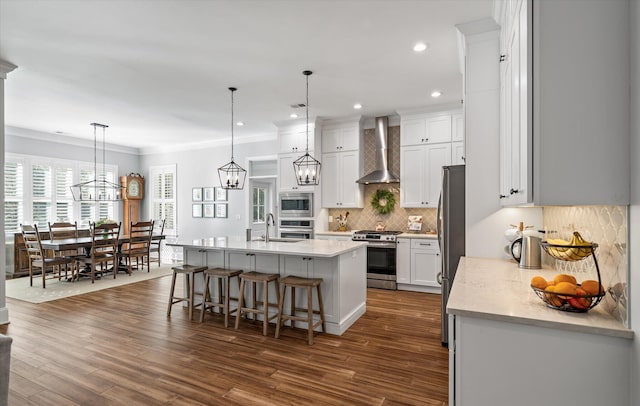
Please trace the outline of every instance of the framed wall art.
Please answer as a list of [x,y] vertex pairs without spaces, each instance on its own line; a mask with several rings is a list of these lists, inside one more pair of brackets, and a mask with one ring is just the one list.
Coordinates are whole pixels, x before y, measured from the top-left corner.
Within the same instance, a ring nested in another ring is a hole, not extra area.
[[203,200],[206,201],[214,201],[215,199],[214,191],[214,187],[207,187],[203,188]]
[[215,206],[215,217],[218,218],[226,218],[228,217],[227,206],[229,206],[225,203],[216,203]]
[[222,188],[223,187],[216,187],[215,190],[215,201],[227,201],[227,190]]
[[202,217],[203,213],[203,209],[202,204],[198,203],[199,204],[192,204],[192,217],[197,218]]
[[192,201],[202,201],[202,188],[200,187],[196,187],[192,188]]
[[215,208],[213,203],[207,203],[203,204],[203,217],[208,218],[214,218],[215,216]]

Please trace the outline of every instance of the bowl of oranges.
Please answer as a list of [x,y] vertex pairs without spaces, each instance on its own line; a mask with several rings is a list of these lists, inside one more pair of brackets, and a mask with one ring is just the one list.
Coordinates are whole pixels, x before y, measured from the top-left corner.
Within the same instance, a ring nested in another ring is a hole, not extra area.
[[584,280],[579,284],[573,275],[565,274],[558,274],[551,280],[547,280],[541,276],[534,276],[531,280],[531,286],[534,291],[548,307],[559,310],[573,312],[586,312],[596,306],[605,295],[605,291],[599,279],[597,280]]

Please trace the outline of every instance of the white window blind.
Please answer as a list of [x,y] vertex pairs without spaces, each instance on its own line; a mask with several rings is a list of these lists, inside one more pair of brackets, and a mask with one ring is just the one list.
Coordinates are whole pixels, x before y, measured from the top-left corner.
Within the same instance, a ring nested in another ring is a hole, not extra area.
[[[14,154],[7,154],[5,158],[5,233],[13,233],[20,232],[20,224],[37,224],[41,229],[46,229],[48,222],[65,221],[73,221],[78,220],[79,225],[88,226],[89,222],[109,218],[117,221],[117,202],[106,201],[97,203],[89,202],[78,202],[74,201],[69,187],[76,183],[94,180],[93,165],[88,163]],[[100,176],[114,183],[117,177],[117,167],[113,165],[105,165],[106,173]]]
[[23,186],[24,182],[23,163],[16,160],[11,160],[8,156],[4,166],[5,204],[5,233],[12,233],[20,232],[20,224],[23,223]]
[[165,234],[171,235],[175,235],[177,231],[176,216],[176,165],[166,165],[162,166],[156,166],[150,167],[151,193],[150,206],[150,210],[153,214],[153,218],[156,222],[165,218]]

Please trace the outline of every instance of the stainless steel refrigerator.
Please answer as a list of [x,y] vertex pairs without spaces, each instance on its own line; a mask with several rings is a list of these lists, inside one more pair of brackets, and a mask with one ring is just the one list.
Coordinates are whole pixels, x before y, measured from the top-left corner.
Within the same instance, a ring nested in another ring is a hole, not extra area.
[[460,257],[465,255],[465,165],[443,166],[442,186],[437,213],[437,224],[438,240],[442,261],[442,268],[437,280],[441,282],[442,341],[442,346],[448,346],[449,334],[448,327],[448,318],[446,312],[446,306]]

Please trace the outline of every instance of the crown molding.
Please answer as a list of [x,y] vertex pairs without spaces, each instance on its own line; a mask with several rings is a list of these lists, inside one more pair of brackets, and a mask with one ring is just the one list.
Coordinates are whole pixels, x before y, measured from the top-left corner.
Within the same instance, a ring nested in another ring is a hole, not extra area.
[[[200,150],[206,148],[218,147],[231,145],[231,137],[227,137],[222,139],[210,140],[199,142],[185,143],[178,145],[171,145],[146,147],[139,149],[139,155],[148,155],[182,151]],[[277,140],[277,136],[274,132],[273,134],[267,134],[238,137],[234,137],[234,145],[246,144],[251,143]]]

